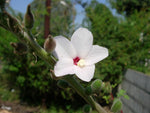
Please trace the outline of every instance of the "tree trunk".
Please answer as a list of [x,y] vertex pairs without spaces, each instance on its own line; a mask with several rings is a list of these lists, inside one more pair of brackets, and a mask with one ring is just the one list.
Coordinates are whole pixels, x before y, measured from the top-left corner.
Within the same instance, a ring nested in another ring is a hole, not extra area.
[[44,30],[44,38],[46,39],[50,33],[50,24],[51,10],[51,0],[46,0],[46,3],[45,4],[47,13],[45,15]]

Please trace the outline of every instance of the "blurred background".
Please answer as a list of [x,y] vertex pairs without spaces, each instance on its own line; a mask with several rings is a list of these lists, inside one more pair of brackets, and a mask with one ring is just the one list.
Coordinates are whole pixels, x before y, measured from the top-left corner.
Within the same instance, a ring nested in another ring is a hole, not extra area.
[[[148,77],[150,74],[150,0],[81,0],[47,0],[51,4],[47,4],[46,0],[6,0],[7,11],[18,19],[23,25],[23,20],[27,5],[31,3],[31,9],[34,15],[35,20],[32,32],[36,37],[38,42],[42,47],[48,31],[53,36],[62,35],[69,38],[76,29],[80,27],[86,27],[93,33],[94,39],[94,44],[106,47],[109,51],[109,57],[102,61],[96,64],[96,70],[94,79],[99,78],[105,83],[105,88],[95,97],[102,106],[107,106],[108,110],[112,102],[112,95],[115,97],[118,93],[124,95],[124,94],[118,92],[118,87],[122,82],[125,73],[128,68],[145,73]],[[62,89],[57,86],[57,82],[51,79],[49,71],[49,68],[46,63],[39,58],[36,59],[32,52],[22,55],[15,54],[13,49],[10,45],[10,42],[17,42],[17,38],[11,33],[1,28],[0,29],[0,106],[4,105],[11,106],[12,112],[15,113],[27,113],[31,112],[48,113],[82,113],[82,108],[85,103],[83,99],[73,90],[69,88]],[[86,86],[89,83],[81,83]],[[46,8],[52,9],[49,12]]]

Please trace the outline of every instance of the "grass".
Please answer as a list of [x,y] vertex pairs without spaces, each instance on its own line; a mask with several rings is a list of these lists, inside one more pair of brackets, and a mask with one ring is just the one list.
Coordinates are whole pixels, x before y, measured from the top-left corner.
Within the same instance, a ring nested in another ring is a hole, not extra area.
[[1,79],[1,75],[0,77],[0,99],[4,101],[15,101],[19,100],[19,95],[17,90],[13,89],[9,89],[6,82],[5,84]]

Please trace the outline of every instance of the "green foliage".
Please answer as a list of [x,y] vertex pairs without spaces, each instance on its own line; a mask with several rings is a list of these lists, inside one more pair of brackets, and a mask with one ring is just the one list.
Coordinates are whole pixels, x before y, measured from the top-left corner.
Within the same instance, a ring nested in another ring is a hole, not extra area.
[[[109,56],[105,59],[97,64],[96,63],[96,67],[95,78],[98,78],[105,82],[106,82],[105,86],[101,91],[100,97],[98,97],[101,103],[104,99],[106,103],[110,103],[112,101],[111,98],[110,93],[112,92],[116,92],[116,89],[119,83],[121,83],[123,75],[127,68],[131,68],[142,72],[146,72],[150,71],[150,62],[148,62],[148,59],[150,59],[149,50],[150,52],[150,30],[149,32],[150,26],[150,12],[145,11],[147,10],[135,11],[134,13],[130,12],[131,14],[130,16],[126,17],[122,20],[112,15],[111,11],[103,4],[101,4],[95,0],[92,0],[91,4],[89,4],[86,8],[86,12],[88,19],[86,18],[87,23],[91,23],[88,26],[93,34],[94,38],[94,44],[106,47],[109,51]],[[118,95],[128,98],[128,96],[120,92]],[[124,1],[125,0],[122,1],[117,1],[119,5],[119,3]],[[111,86],[111,84],[113,84],[116,86]],[[123,5],[121,8],[126,6]],[[109,84],[107,84],[108,81]]]
[[150,0],[109,0],[112,5],[112,7],[116,9],[118,12],[118,13],[122,13],[120,14],[124,13],[128,16],[133,14],[135,11],[140,12],[141,10],[145,11],[143,10],[148,11],[150,11]]
[[[9,89],[5,83],[3,79],[3,83],[1,79],[3,78],[1,77],[0,75],[0,82],[1,80],[0,85],[0,99],[4,101],[17,101],[19,98],[18,93],[19,92],[14,89]],[[2,76],[6,76],[8,75],[4,75]],[[0,73],[1,75],[1,71]]]
[[[50,70],[48,69],[52,68],[42,60],[35,55],[29,47],[29,50],[27,50],[31,53],[21,55],[15,54],[14,53],[14,49],[10,46],[9,42],[18,42],[17,38],[12,34],[5,30],[0,28],[0,60],[2,61],[3,65],[3,71],[2,75],[7,75],[0,78],[2,78],[0,82],[2,81],[6,83],[7,83],[8,87],[13,88],[19,89],[20,97],[21,100],[35,105],[39,104],[43,104],[49,107],[52,104],[63,107],[63,109],[69,111],[70,108],[77,108],[83,104],[83,100],[73,91],[69,88],[65,88],[64,90],[61,90],[57,85],[56,81],[52,80],[50,76]],[[64,35],[69,35],[70,28],[73,17],[72,10],[74,9],[68,10],[70,9],[69,5],[72,5],[70,1],[65,1],[68,5],[67,7],[63,6],[60,3],[59,5],[56,3],[61,2],[56,0],[52,5],[53,6],[52,11],[52,22],[51,26],[52,30],[52,36],[61,34]],[[33,2],[32,6],[31,6],[33,10],[35,18],[35,22],[34,27],[31,32],[36,36],[37,40],[38,43],[43,46],[44,39],[43,38],[43,31],[44,21],[44,17],[43,8],[45,11],[45,5],[44,1],[36,1],[35,3]],[[23,21],[22,15],[17,15],[17,17],[19,16],[18,20],[20,20],[22,25]],[[70,104],[71,102],[76,103],[80,100],[80,104]],[[13,13],[13,9],[11,12]]]
[[121,89],[117,94],[117,96],[119,99],[122,95],[125,99],[129,99],[129,96],[127,95],[125,90]]
[[[106,80],[110,79],[108,80],[115,82],[113,83],[118,82],[119,77],[118,77],[122,71],[122,66],[118,65],[119,64],[115,61],[120,58],[120,64],[123,55],[118,52],[119,51],[121,52],[122,49],[119,47],[123,45],[119,42],[119,39],[115,36],[118,34],[115,34],[118,26],[117,18],[113,17],[113,16],[109,10],[106,6],[97,2],[93,1],[90,6],[86,8],[87,16],[88,16],[91,23],[91,32],[93,33],[94,37],[95,44],[103,46],[108,48],[109,52],[109,57],[103,61],[102,61],[96,65],[97,69],[96,70],[96,76],[101,78],[99,79]],[[127,62],[126,58],[127,59],[129,58],[125,57],[124,57]],[[121,55],[117,57],[117,54]],[[118,41],[118,44],[115,43]],[[123,63],[122,61],[121,65]],[[117,80],[115,79],[116,77],[117,79]],[[116,76],[115,78],[113,77]]]
[[104,99],[105,102],[103,103],[110,104],[112,100],[111,94],[112,96],[112,86],[114,85],[112,85],[108,82],[104,83],[103,82],[102,88],[100,94],[101,97],[98,98],[102,99],[102,103]]
[[13,92],[14,89],[11,90],[13,91],[6,89],[6,86],[5,88],[3,87],[4,88],[0,87],[0,96],[3,101],[15,101],[19,99],[18,94],[17,93],[19,92]]
[[[71,109],[65,110],[62,108],[58,108],[58,106],[54,105],[53,105],[48,109],[40,109],[39,113],[67,113],[65,112],[70,113],[83,113],[81,109],[74,109],[76,110]],[[98,113],[95,111],[93,112],[91,113]]]
[[[149,70],[149,64],[147,60],[150,59],[149,53],[150,49],[150,30],[150,14],[147,10],[143,10],[135,11],[132,15],[131,11],[130,17],[125,18],[124,20],[120,20],[112,15],[111,11],[104,5],[97,2],[94,0],[86,7],[86,11],[88,19],[87,20],[90,26],[90,29],[94,36],[94,44],[100,45],[108,48],[109,52],[108,58],[95,65],[96,67],[95,77],[104,81],[111,82],[105,84],[101,90],[101,93],[97,95],[97,99],[99,95],[108,103],[110,102],[110,94],[112,91],[112,87],[115,88],[122,80],[122,76],[127,68],[131,68],[135,69],[139,71],[146,72]],[[76,95],[74,91],[69,88],[62,89],[58,88],[56,82],[51,79],[49,73],[49,68],[46,63],[41,60],[34,55],[33,56],[32,50],[29,49],[30,53],[28,54],[19,56],[19,55],[13,53],[13,48],[9,44],[10,41],[17,42],[16,37],[12,34],[0,28],[0,60],[2,60],[3,66],[3,74],[7,76],[1,78],[7,80],[9,87],[12,88],[17,87],[20,91],[20,99],[30,102],[34,102],[34,104],[45,103],[50,106],[53,103],[57,105],[63,105],[63,108],[71,113],[74,111],[68,110],[74,105],[75,109],[83,103],[80,97]],[[68,0],[65,0],[68,6],[63,6],[59,0],[54,0],[52,10],[51,31],[53,36],[61,34],[62,35],[69,36],[72,31],[72,22],[75,16],[75,12],[73,8],[73,4]],[[34,0],[31,6],[35,16],[35,25],[32,31],[36,37],[38,42],[43,45],[44,40],[42,39],[43,35],[43,30],[44,16],[47,12],[45,11],[44,4],[43,0],[38,1]],[[127,98],[123,91],[119,91],[118,96],[124,96]],[[91,90],[87,88],[87,93],[91,95]],[[70,105],[70,101],[74,103]],[[9,94],[4,97],[9,97]],[[111,84],[116,84],[113,86]],[[99,100],[103,101],[101,98]],[[65,105],[62,103],[66,103]]]
[[22,88],[24,85],[25,81],[25,77],[21,76],[18,76],[17,79],[18,86],[19,84]]
[[103,95],[102,97],[106,102],[106,104],[109,104],[110,102],[110,97],[111,99],[110,95]]
[[[149,48],[150,44],[149,33],[149,26],[150,28],[149,20],[146,18],[149,18],[150,13],[140,12],[141,13],[136,13],[131,16],[126,20],[120,20],[120,21],[115,17],[112,14],[108,8],[104,5],[97,2],[93,0],[91,4],[86,8],[86,12],[88,17],[91,24],[90,28],[94,36],[94,43],[108,48],[109,52],[109,56],[103,61],[102,61],[96,65],[96,77],[101,79],[105,81],[110,81],[112,85],[113,84],[118,84],[121,82],[122,76],[124,72],[127,68],[131,68],[144,72],[149,69],[149,66],[145,67],[145,59],[149,59]],[[141,38],[140,34],[143,34],[143,38]]]
[[[0,28],[0,60],[2,61],[3,67],[3,71],[1,75],[6,75],[4,76],[0,76],[0,82],[5,82],[10,89],[14,88],[18,90],[19,88],[20,98],[21,100],[29,103],[30,104],[35,104],[33,105],[41,104],[44,102],[48,107],[53,103],[63,107],[63,109],[67,109],[68,103],[73,102],[73,103],[77,103],[77,100],[80,101],[80,104],[73,104],[71,107],[72,108],[80,106],[83,104],[81,97],[75,94],[76,93],[69,88],[64,89],[66,90],[61,90],[57,85],[56,81],[52,80],[50,76],[50,70],[49,72],[50,67],[44,62],[38,58],[36,59],[35,55],[32,55],[32,50],[29,50],[31,53],[30,53],[23,55],[14,54],[13,49],[10,45],[10,41],[15,42],[17,42],[16,37],[12,34],[3,29]],[[42,44],[45,40],[41,38],[41,39],[36,40]],[[6,101],[8,96],[9,98],[9,95],[5,95],[5,99]]]
[[0,13],[1,11],[2,10],[4,9],[6,0],[1,0],[0,3]]

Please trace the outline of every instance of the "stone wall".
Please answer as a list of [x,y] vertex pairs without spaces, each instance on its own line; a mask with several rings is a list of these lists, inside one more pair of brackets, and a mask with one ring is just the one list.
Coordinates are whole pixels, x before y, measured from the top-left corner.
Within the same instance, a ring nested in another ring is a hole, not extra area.
[[123,113],[150,113],[150,76],[148,76],[142,73],[129,69],[128,69],[126,73],[123,81],[121,85],[121,88],[125,90],[130,99],[129,100],[122,98],[123,106]]

